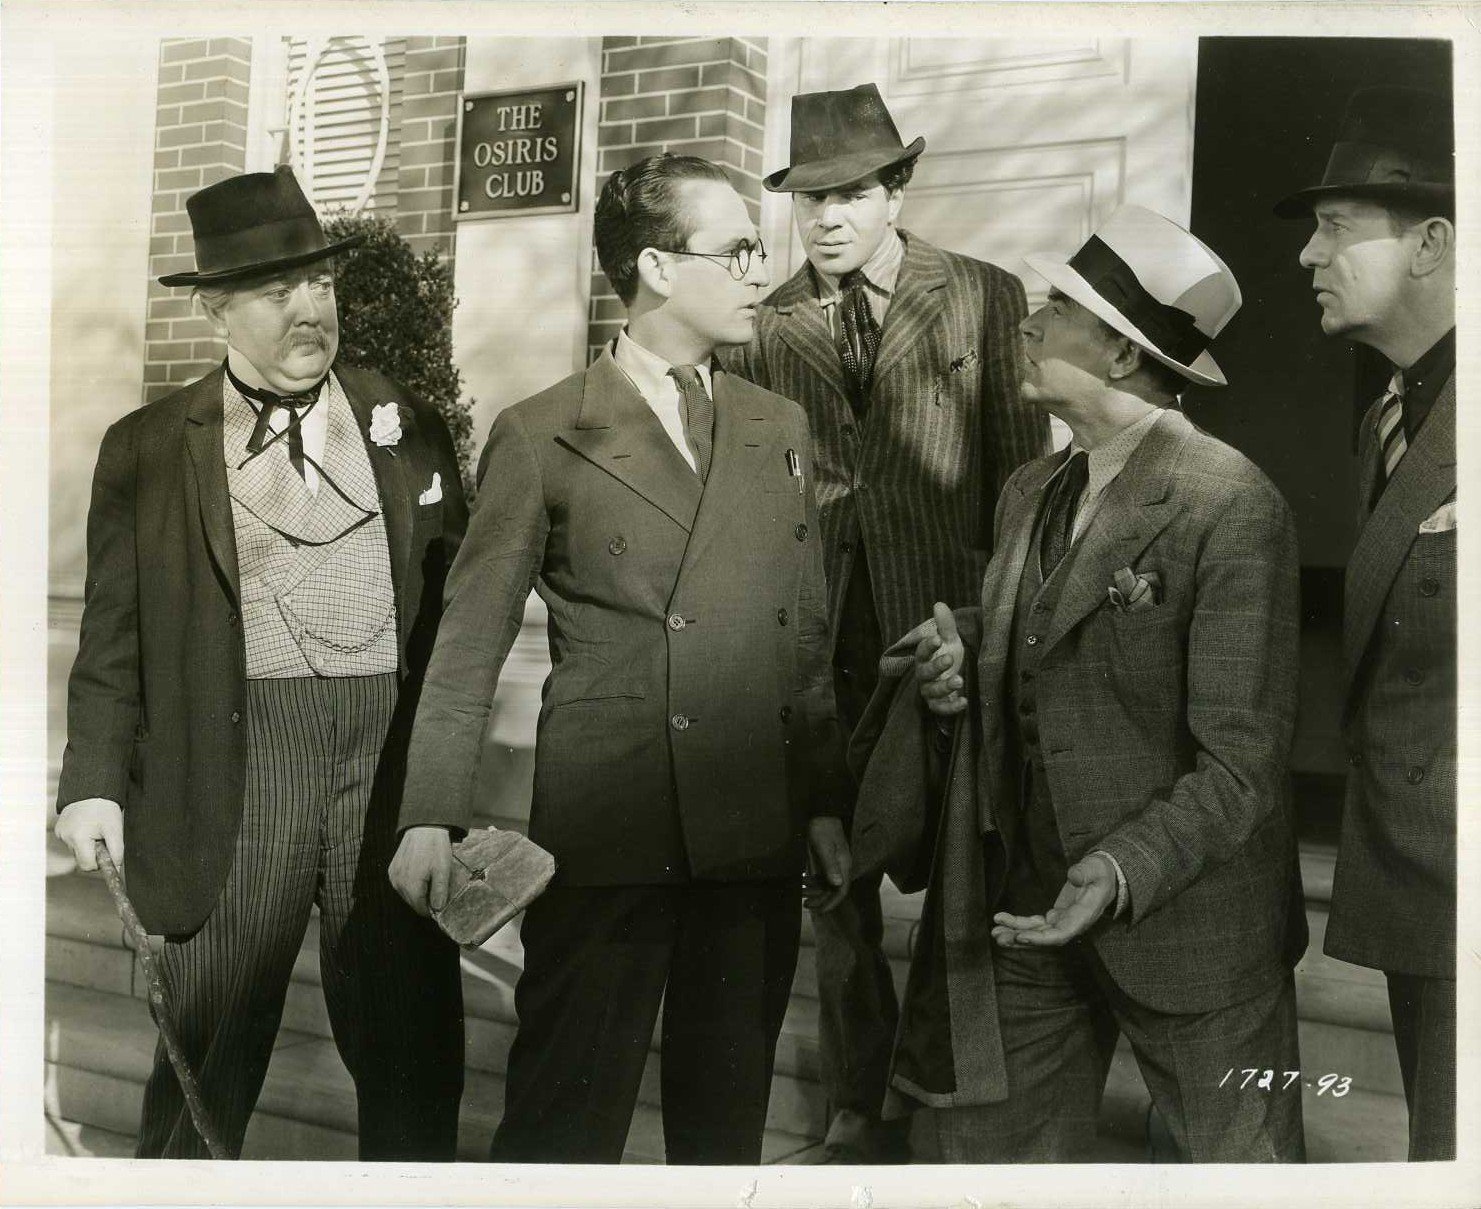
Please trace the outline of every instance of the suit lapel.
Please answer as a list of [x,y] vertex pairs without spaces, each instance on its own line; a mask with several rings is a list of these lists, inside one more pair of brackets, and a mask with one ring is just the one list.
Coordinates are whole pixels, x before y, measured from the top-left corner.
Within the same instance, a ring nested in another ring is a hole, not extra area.
[[1168,524],[1178,509],[1172,494],[1171,473],[1194,429],[1179,412],[1165,411],[1147,433],[1117,478],[1107,487],[1087,530],[1068,556],[1067,577],[1045,638],[1046,655],[1076,624],[1104,601],[1115,571],[1128,566]]
[[1350,687],[1392,583],[1414,542],[1420,523],[1456,491],[1455,410],[1455,383],[1452,375],[1362,528],[1348,562],[1345,583],[1343,646],[1347,682]]
[[186,406],[185,442],[194,475],[201,524],[209,553],[234,604],[240,602],[240,593],[235,536],[227,484],[224,445],[224,372],[218,368],[195,384]]
[[751,387],[718,369],[712,375],[715,406],[715,428],[711,466],[681,566],[679,580],[695,564],[721,529],[735,516],[744,511],[740,506],[761,481],[763,464],[775,436],[774,427],[758,405]]
[[[335,372],[341,389],[350,407],[374,475],[384,520],[395,598],[399,607],[403,605],[403,590],[407,581],[408,561],[412,547],[413,493],[416,489],[413,474],[411,443],[406,432],[406,410],[402,409],[403,437],[396,445],[382,447],[370,441],[369,436],[372,409],[378,404],[387,402],[396,403],[395,399],[374,399],[362,391],[353,374]],[[327,485],[321,484],[320,491],[327,490]]]
[[885,318],[872,378],[877,382],[883,379],[908,351],[920,344],[924,335],[939,316],[945,304],[946,273],[941,253],[929,244],[905,234],[905,255]]
[[[1017,599],[1036,517],[1041,504],[1045,484],[1063,459],[1057,454],[1037,461],[1009,488],[1016,494],[1004,517],[1002,543],[990,562],[984,577],[982,592],[982,642],[978,664],[979,685],[983,700],[996,700],[1001,692]],[[984,732],[990,725],[995,728],[999,719],[998,710],[984,710]]]
[[[557,440],[638,494],[688,532],[692,530],[702,491],[701,481],[675,447],[661,423],[606,349],[586,373],[580,414],[575,427],[558,435]],[[715,455],[719,455],[719,402],[717,398]]]
[[777,330],[781,338],[805,361],[846,401],[850,394],[839,353],[823,310],[817,299],[817,290],[809,263],[804,263],[801,269],[772,296],[768,303],[775,312]]

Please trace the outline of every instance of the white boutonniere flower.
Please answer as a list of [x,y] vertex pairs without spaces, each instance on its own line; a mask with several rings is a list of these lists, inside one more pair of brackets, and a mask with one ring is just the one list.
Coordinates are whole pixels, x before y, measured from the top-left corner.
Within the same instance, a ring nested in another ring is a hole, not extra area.
[[372,407],[369,435],[372,442],[381,447],[391,447],[399,443],[402,435],[400,412],[396,403],[388,402]]

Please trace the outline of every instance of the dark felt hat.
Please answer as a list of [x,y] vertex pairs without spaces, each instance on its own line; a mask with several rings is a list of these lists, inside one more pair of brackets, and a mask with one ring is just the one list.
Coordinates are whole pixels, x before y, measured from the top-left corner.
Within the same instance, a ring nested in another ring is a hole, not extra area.
[[331,244],[327,241],[316,214],[288,165],[271,172],[249,173],[231,177],[197,191],[185,202],[193,230],[196,270],[160,276],[159,281],[164,286],[214,285],[270,271],[299,266],[323,259],[363,242],[363,236],[355,235]]
[[809,192],[847,185],[896,164],[916,158],[925,148],[924,137],[917,137],[909,146],[905,146],[876,86],[870,82],[847,90],[797,94],[791,104],[790,165],[763,178],[764,187],[773,192]]
[[1325,196],[1339,195],[1382,202],[1402,203],[1437,212],[1454,212],[1454,138],[1451,106],[1448,97],[1427,90],[1400,86],[1377,86],[1360,90],[1352,95],[1320,184],[1291,193],[1273,207],[1278,217],[1293,218],[1309,214],[1313,203]]

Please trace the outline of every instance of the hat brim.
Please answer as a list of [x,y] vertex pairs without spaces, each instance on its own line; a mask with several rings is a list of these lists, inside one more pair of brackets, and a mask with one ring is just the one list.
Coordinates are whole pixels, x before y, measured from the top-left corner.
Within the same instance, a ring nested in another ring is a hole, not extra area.
[[918,157],[925,148],[925,141],[923,135],[901,150],[874,149],[788,167],[763,177],[763,186],[770,192],[810,192],[841,187],[858,181],[870,175]]
[[1228,384],[1222,371],[1210,353],[1205,349],[1190,365],[1185,365],[1161,352],[1151,340],[1066,264],[1036,255],[1029,255],[1024,258],[1030,268],[1063,294],[1086,308],[1114,329],[1130,339],[1160,363],[1177,372],[1195,384],[1209,386],[1224,386]]
[[308,264],[331,257],[343,251],[361,244],[366,240],[364,234],[356,234],[313,251],[219,271],[202,273],[193,271],[166,275],[157,279],[160,284],[169,287],[225,284],[232,281]]
[[1288,219],[1304,217],[1310,214],[1314,204],[1323,198],[1341,196],[1366,200],[1417,205],[1421,208],[1434,206],[1438,209],[1454,209],[1454,185],[1439,183],[1379,183],[1369,184],[1353,183],[1315,186],[1299,190],[1282,199],[1273,206],[1275,216]]

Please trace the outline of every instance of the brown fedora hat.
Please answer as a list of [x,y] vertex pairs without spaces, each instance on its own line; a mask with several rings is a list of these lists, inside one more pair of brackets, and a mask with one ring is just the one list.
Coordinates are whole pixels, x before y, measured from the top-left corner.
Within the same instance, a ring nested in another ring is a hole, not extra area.
[[1452,110],[1448,97],[1431,91],[1403,86],[1377,86],[1356,91],[1351,97],[1321,182],[1288,195],[1274,206],[1275,214],[1285,218],[1302,217],[1322,197],[1338,195],[1375,201],[1401,203],[1454,214],[1454,142]]
[[775,192],[809,192],[847,185],[893,165],[916,158],[925,148],[924,137],[917,137],[909,146],[905,146],[875,84],[869,83],[845,90],[798,94],[791,101],[790,166],[768,175],[762,180],[766,189]]
[[363,242],[363,236],[354,236],[329,244],[315,212],[288,166],[280,166],[273,172],[245,173],[203,188],[186,200],[192,227],[196,265],[195,271],[168,274],[157,279],[164,286],[210,285],[314,262]]

